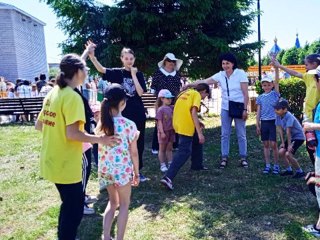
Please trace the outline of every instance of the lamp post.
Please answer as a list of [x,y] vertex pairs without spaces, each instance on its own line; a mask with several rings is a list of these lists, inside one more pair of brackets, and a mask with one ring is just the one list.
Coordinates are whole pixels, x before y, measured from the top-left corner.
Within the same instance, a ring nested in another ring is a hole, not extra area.
[[259,76],[259,80],[261,80],[261,71],[262,73],[261,68],[261,37],[260,20],[260,0],[257,0],[257,4],[258,16],[258,40],[259,44],[258,55],[258,60]]

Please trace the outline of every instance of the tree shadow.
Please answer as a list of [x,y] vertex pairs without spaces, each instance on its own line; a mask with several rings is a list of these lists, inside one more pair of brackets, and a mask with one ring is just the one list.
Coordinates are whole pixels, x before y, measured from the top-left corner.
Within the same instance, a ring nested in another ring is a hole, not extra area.
[[[249,169],[239,168],[237,139],[233,128],[230,144],[230,160],[227,168],[222,170],[218,168],[220,149],[220,127],[218,123],[205,130],[206,142],[204,146],[204,163],[211,170],[198,172],[190,171],[190,160],[184,165],[174,180],[175,189],[171,192],[165,189],[159,182],[162,176],[160,172],[157,156],[151,155],[151,146],[153,129],[150,124],[146,131],[146,144],[144,156],[145,162],[144,173],[150,180],[133,189],[129,218],[142,219],[155,224],[165,218],[168,212],[182,204],[189,208],[188,217],[192,219],[193,223],[187,225],[189,239],[275,239],[275,234],[285,234],[288,238],[292,229],[297,232],[298,236],[304,236],[296,226],[314,222],[316,218],[316,201],[309,193],[304,181],[272,175],[263,175],[262,170],[264,166],[262,145],[255,133],[255,125],[247,125],[248,156]],[[297,156],[303,167],[312,169],[312,165],[307,157],[305,147],[301,147]],[[97,213],[102,214],[105,208],[107,196],[106,192],[102,192],[99,196],[99,200],[95,206]],[[83,235],[85,239],[98,239],[102,232],[102,216],[92,218],[98,224],[99,228],[95,228],[95,236]],[[145,216],[134,216],[130,215],[136,208],[147,213]],[[90,217],[82,223],[92,225]],[[292,222],[298,223],[292,227]],[[153,239],[151,236],[145,239]]]

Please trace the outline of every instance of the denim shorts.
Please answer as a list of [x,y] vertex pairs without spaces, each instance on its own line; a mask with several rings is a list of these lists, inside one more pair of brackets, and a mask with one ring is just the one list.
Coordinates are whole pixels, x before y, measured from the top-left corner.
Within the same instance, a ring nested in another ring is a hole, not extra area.
[[261,140],[264,141],[271,141],[276,142],[276,129],[275,120],[261,120]]

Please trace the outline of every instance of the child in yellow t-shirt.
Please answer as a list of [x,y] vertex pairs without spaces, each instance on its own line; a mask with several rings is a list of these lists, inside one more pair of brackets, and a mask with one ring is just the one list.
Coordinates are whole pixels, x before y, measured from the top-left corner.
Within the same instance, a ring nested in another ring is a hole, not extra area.
[[36,130],[42,131],[42,145],[40,157],[40,173],[42,177],[54,183],[60,195],[62,202],[60,212],[58,227],[58,239],[76,239],[77,229],[81,221],[83,213],[84,199],[82,181],[82,142],[86,142],[106,144],[114,144],[114,142],[118,142],[114,136],[97,136],[88,134],[84,132],[85,115],[84,110],[84,106],[81,97],[73,90],[77,87],[82,84],[87,76],[86,65],[84,61],[78,56],[74,54],[68,54],[61,59],[60,68],[60,73],[57,80],[57,85],[48,94],[44,99],[43,106],[35,126]]
[[174,157],[172,163],[164,177],[159,181],[169,189],[173,191],[173,186],[172,181],[182,166],[183,166],[190,156],[192,161],[191,170],[208,170],[202,164],[203,156],[202,158],[203,152],[202,145],[205,141],[205,139],[202,130],[204,126],[199,120],[197,114],[200,109],[201,100],[210,96],[210,92],[209,85],[202,83],[196,86],[195,89],[189,89],[181,93],[177,98],[174,109],[173,116],[173,126],[175,131],[179,136],[179,148]]

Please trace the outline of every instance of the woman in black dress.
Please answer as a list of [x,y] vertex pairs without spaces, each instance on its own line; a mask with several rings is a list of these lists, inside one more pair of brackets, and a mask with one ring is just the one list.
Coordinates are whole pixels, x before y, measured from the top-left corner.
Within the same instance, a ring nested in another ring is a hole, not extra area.
[[[181,78],[179,71],[180,68],[183,63],[182,59],[177,59],[173,53],[167,53],[162,60],[158,64],[159,69],[153,74],[152,79],[151,88],[151,92],[158,96],[159,91],[163,89],[167,89],[176,97],[179,93],[182,85]],[[157,126],[155,126],[153,137],[152,146],[152,154],[158,154],[159,145],[157,135]],[[173,147],[176,148],[177,144],[175,143]]]

